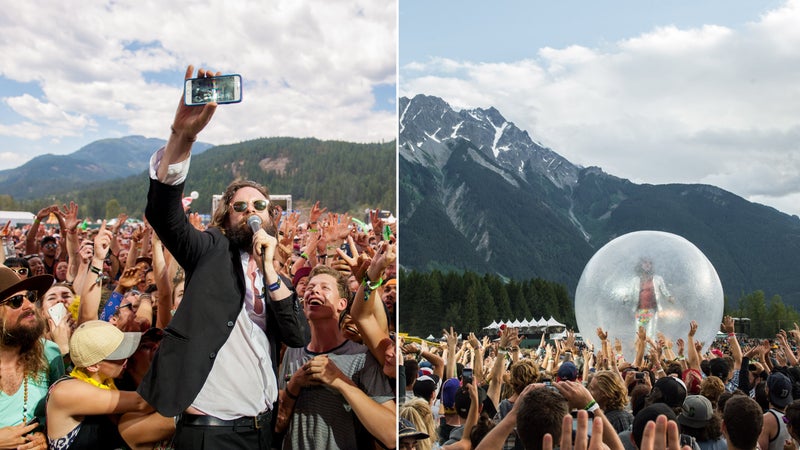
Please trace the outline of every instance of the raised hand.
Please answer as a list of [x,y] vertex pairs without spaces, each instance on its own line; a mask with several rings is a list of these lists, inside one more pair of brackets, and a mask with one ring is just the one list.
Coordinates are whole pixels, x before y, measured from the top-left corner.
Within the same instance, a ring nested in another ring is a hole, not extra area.
[[107,255],[111,245],[111,241],[113,237],[111,231],[106,228],[106,221],[104,220],[101,225],[101,226],[94,239],[94,254],[96,258],[100,260],[105,259]]
[[727,315],[723,317],[723,321],[721,327],[722,327],[722,331],[727,334],[733,333],[735,332],[734,321],[732,317]]
[[596,329],[597,337],[602,341],[606,341],[608,337],[608,332],[604,331],[601,326]]
[[317,200],[311,208],[309,215],[309,222],[310,228],[316,228],[312,225],[316,225],[321,215],[327,211],[327,208],[320,208]]
[[59,215],[63,218],[66,231],[75,231],[80,222],[78,218],[78,206],[75,202],[71,201],[68,205],[62,205],[61,210],[57,209]]
[[[186,106],[183,98],[181,98],[172,125],[174,133],[188,142],[193,142],[196,138],[197,134],[201,132],[210,121],[217,107],[217,103],[213,102],[200,106]],[[217,76],[221,75],[221,72],[214,72],[200,68],[197,71],[196,78],[203,78]],[[188,65],[185,75],[185,79],[193,78],[194,66]]]
[[688,335],[690,337],[694,337],[698,328],[698,324],[696,321],[692,320],[690,323],[690,327]]

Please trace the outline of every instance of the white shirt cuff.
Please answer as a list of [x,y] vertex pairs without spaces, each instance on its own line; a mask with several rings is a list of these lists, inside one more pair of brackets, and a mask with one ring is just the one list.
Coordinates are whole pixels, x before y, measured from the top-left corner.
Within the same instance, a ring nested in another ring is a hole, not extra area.
[[[168,185],[177,185],[185,182],[190,165],[191,155],[183,161],[169,165],[166,177],[161,182]],[[166,147],[160,147],[151,157],[150,162],[149,173],[151,179],[158,180],[157,171],[164,153]]]

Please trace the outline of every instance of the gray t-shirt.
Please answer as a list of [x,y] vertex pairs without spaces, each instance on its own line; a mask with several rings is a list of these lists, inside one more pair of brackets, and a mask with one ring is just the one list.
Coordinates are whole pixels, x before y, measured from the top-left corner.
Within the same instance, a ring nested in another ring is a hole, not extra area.
[[[357,449],[361,440],[357,438],[365,434],[363,427],[343,396],[333,389],[321,386],[304,388],[300,391],[283,443],[283,449]],[[367,347],[348,340],[340,346],[327,353],[332,362],[363,391],[377,403],[384,403],[394,398],[394,391],[390,379],[383,373],[381,364],[372,356]],[[279,385],[282,390],[293,373],[310,359],[318,355],[303,348],[286,348],[279,377]]]

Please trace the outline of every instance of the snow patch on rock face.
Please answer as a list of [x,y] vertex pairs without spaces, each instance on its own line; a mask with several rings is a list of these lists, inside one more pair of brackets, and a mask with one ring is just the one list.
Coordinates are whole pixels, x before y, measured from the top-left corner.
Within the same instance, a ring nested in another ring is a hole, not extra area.
[[495,126],[490,120],[490,124],[494,127],[495,132],[494,136],[494,140],[492,144],[492,151],[496,159],[499,155],[500,151],[500,147],[498,147],[498,143],[503,135],[504,131],[508,126],[508,122],[504,122],[500,127]]

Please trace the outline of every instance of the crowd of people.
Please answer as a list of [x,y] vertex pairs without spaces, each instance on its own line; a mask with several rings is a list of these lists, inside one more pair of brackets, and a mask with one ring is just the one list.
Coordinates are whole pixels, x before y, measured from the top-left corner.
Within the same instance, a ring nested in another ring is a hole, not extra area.
[[519,330],[509,327],[501,329],[498,336],[478,338],[473,332],[459,336],[451,327],[440,344],[417,339],[400,343],[404,362],[400,377],[400,448],[431,449],[550,449],[560,443],[561,448],[660,449],[720,450],[725,449],[797,450],[800,437],[800,355],[795,344],[800,341],[800,327],[780,332],[773,340],[741,339],[734,331],[734,320],[726,315],[720,326],[726,337],[708,344],[696,341],[697,322],[688,322],[685,336],[649,336],[644,325],[638,328],[633,359],[626,360],[620,341],[598,327],[599,349],[578,339],[568,330],[562,338],[548,340],[544,334],[537,348],[520,348]]
[[[45,206],[29,226],[5,226],[0,234],[10,253],[0,252],[0,422],[0,449],[97,449],[140,448],[211,449],[394,448],[397,442],[395,325],[397,229],[374,212],[367,227],[316,203],[307,211],[284,212],[270,201],[268,189],[255,181],[237,180],[229,185],[209,224],[186,210],[182,202],[192,143],[214,114],[216,104],[193,107],[179,104],[168,141],[150,160],[150,189],[144,221],[132,221],[124,214],[97,227],[83,227],[78,204]],[[212,72],[199,69],[196,77],[214,76]],[[192,78],[194,70],[190,65],[185,77]]]

